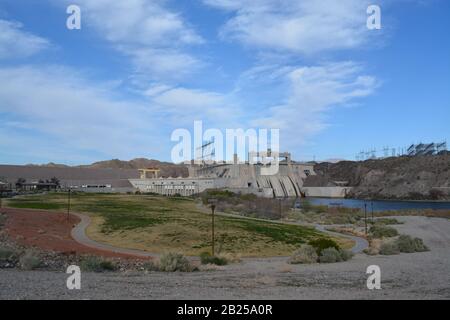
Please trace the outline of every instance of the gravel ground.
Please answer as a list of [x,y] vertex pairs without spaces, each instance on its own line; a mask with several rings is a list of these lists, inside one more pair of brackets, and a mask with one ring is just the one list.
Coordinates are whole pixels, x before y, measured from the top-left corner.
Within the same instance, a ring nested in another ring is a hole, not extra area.
[[[420,217],[395,217],[406,224],[395,226],[402,233],[422,238],[431,251],[422,253],[404,254],[393,256],[369,256],[359,254],[349,261],[335,264],[307,265],[288,265],[285,258],[269,259],[253,259],[245,260],[241,263],[224,267],[220,270],[189,273],[147,273],[133,271],[122,273],[82,273],[81,290],[67,290],[66,285],[67,274],[60,272],[7,270],[0,270],[0,299],[450,299],[450,221],[445,219]],[[373,264],[381,266],[382,289],[371,291],[366,288],[366,267]]]

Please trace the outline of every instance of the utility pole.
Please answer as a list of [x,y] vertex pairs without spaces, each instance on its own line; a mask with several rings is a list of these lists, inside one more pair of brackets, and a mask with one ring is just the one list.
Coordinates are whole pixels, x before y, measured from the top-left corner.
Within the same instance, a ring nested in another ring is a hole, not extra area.
[[371,209],[372,223],[374,222],[374,212],[373,205],[373,201],[371,201]]
[[282,199],[280,196],[279,201],[279,217],[281,221],[282,219]]
[[367,237],[367,205],[365,202],[364,206],[365,222],[365,234]]
[[211,233],[212,251],[212,256],[215,256],[215,229],[214,231],[215,225],[215,211],[217,200],[218,199],[209,199],[208,202],[209,202],[211,206],[212,215],[211,226]]
[[71,202],[70,204],[71,196],[71,190],[69,186],[68,193],[68,200],[67,215],[67,221],[71,220],[70,219],[70,208]]

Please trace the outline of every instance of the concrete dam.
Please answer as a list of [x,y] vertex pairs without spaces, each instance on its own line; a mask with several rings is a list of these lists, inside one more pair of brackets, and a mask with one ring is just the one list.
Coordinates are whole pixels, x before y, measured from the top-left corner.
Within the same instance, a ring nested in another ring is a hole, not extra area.
[[244,194],[254,194],[261,197],[301,197],[304,191],[302,191],[304,179],[310,175],[314,175],[314,164],[302,163],[291,161],[291,157],[289,153],[283,153],[279,156],[283,159],[278,162],[278,173],[271,175],[264,175],[262,171],[267,166],[261,162],[253,163],[239,163],[236,155],[232,164],[228,163],[196,164],[192,163],[188,166],[189,174],[189,178],[162,178],[158,177],[158,170],[150,168],[141,170],[141,179],[130,179],[131,184],[142,192],[151,192],[170,196],[175,195],[188,196],[202,192],[208,189],[221,189]]

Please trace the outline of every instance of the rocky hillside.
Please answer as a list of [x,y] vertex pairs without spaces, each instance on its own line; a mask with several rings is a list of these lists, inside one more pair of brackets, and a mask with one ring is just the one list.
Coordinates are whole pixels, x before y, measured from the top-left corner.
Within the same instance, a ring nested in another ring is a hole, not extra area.
[[305,186],[330,186],[345,183],[349,186],[355,187],[349,197],[362,198],[392,199],[437,200],[450,199],[450,156],[449,153],[435,156],[407,157],[397,157],[359,162],[349,161],[343,161],[336,163],[320,163],[315,166],[315,170],[318,176],[310,177],[306,180]]

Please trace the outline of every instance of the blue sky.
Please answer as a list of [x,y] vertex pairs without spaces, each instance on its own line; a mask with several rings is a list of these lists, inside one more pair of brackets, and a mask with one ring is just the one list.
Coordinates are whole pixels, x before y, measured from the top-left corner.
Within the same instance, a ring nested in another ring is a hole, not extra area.
[[[258,0],[193,0],[189,1],[157,0],[109,1],[105,0],[47,0],[33,1],[1,0],[0,12],[0,163],[15,164],[56,162],[70,164],[80,164],[113,158],[128,159],[144,157],[168,160],[174,143],[170,141],[172,130],[179,128],[193,129],[193,120],[202,120],[205,128],[280,128],[281,149],[291,151],[297,160],[341,158],[353,159],[360,150],[387,146],[398,148],[417,142],[441,141],[450,137],[450,42],[447,34],[450,29],[450,2],[442,0],[390,0],[370,1],[360,0],[326,1]],[[366,9],[371,3],[381,6],[382,30],[368,30]],[[71,3],[81,7],[82,30],[68,30],[66,9]]]

